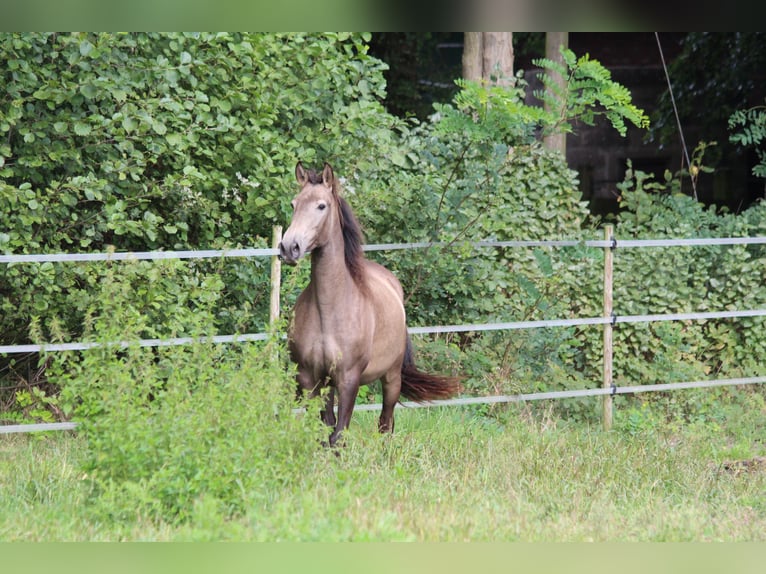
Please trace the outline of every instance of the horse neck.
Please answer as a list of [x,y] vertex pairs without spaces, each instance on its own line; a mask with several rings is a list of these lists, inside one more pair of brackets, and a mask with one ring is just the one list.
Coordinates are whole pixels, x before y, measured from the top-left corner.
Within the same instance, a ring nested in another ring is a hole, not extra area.
[[331,239],[320,249],[314,250],[311,255],[311,278],[316,294],[317,300],[320,305],[332,305],[337,302],[340,306],[350,297],[350,290],[357,290],[354,280],[346,265],[345,258],[345,247],[342,232],[338,226],[333,232]]

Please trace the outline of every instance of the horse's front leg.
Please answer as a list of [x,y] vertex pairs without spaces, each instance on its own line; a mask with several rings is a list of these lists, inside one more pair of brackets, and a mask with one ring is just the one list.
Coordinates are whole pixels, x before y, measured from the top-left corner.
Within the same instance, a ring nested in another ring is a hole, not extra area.
[[335,427],[336,423],[336,419],[334,407],[335,391],[334,387],[330,386],[328,390],[324,409],[320,413],[322,419],[325,424],[330,427]]
[[338,394],[338,408],[337,423],[334,430],[329,437],[329,442],[330,446],[335,446],[339,439],[342,432],[348,428],[353,411],[359,387],[359,375],[339,377],[336,383]]
[[[311,398],[315,398],[319,394],[326,384],[326,380],[322,377],[316,382],[314,377],[308,370],[300,369],[296,377],[297,385],[298,399],[308,390]],[[325,406],[320,412],[320,416],[322,420],[327,426],[336,427],[336,419],[334,409],[334,399],[335,395],[334,386],[329,387],[325,400]]]

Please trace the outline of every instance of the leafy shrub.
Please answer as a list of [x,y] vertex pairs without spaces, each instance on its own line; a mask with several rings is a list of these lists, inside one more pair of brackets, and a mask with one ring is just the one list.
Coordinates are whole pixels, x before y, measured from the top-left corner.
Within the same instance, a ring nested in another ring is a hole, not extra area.
[[[281,343],[216,345],[202,341],[188,346],[151,348],[139,347],[136,341],[153,329],[143,311],[144,302],[132,283],[145,269],[127,269],[117,273],[110,269],[101,285],[98,301],[89,311],[87,338],[103,345],[80,353],[57,353],[51,356],[50,377],[63,387],[60,404],[72,413],[88,443],[83,469],[104,504],[95,505],[109,520],[122,521],[146,515],[172,523],[189,521],[198,505],[213,505],[223,517],[241,514],[255,504],[261,491],[302,480],[300,469],[314,457],[326,432],[318,418],[318,406],[308,401],[308,414],[296,416],[294,379],[281,360]],[[189,300],[199,306],[193,313],[177,316],[169,328],[176,332],[202,337],[212,329],[215,290],[202,290]],[[174,274],[173,264],[161,263],[153,265],[170,277]],[[128,341],[126,348],[104,344],[116,340]]]
[[[371,254],[397,272],[405,287],[410,324],[419,325],[544,319],[598,314],[601,298],[601,252],[583,248],[573,250],[473,248],[468,243],[481,240],[580,239],[596,237],[585,202],[580,201],[576,175],[559,155],[543,149],[537,141],[540,125],[553,127],[560,117],[524,103],[524,87],[520,78],[514,88],[503,88],[471,82],[458,82],[461,89],[452,105],[439,105],[431,123],[417,127],[406,134],[397,172],[381,170],[368,180],[357,178],[348,183],[352,190],[351,202],[360,214],[372,242],[436,241],[444,245],[416,251]],[[423,344],[435,367],[446,364],[469,375],[466,387],[475,392],[517,392],[586,386],[585,374],[596,372],[598,361],[591,366],[579,333],[573,329],[505,332],[461,335],[439,351],[432,341]],[[465,353],[462,365],[456,365],[451,347],[456,343]],[[567,372],[566,366],[575,364],[577,370]]]
[[[597,316],[601,314],[602,251],[582,248],[570,250],[471,249],[467,241],[490,239],[579,239],[600,237],[579,198],[575,178],[561,159],[530,143],[536,122],[546,124],[540,111],[529,112],[519,100],[521,92],[464,82],[454,107],[441,106],[433,124],[411,131],[412,147],[403,151],[400,173],[388,176],[388,189],[370,190],[363,181],[353,181],[356,194],[375,198],[360,205],[374,241],[442,241],[448,247],[375,255],[397,270],[411,299],[407,310],[415,324],[459,323]],[[763,248],[757,245],[660,249],[618,249],[615,261],[615,312],[623,315],[764,307]],[[475,393],[522,392],[592,387],[601,379],[601,328],[519,331],[460,335],[440,350],[432,341],[424,345],[434,365],[447,364],[470,375],[466,386]],[[619,384],[644,384],[729,376],[748,376],[764,372],[758,358],[763,356],[762,318],[731,320],[620,325],[615,332],[615,375]],[[759,203],[739,216],[706,207],[679,193],[679,180],[668,174],[663,182],[652,181],[646,174],[630,170],[621,186],[622,200],[616,234],[623,238],[747,236],[764,234],[764,205]],[[591,402],[572,401],[561,407],[567,414],[589,418],[596,414]],[[700,411],[697,402],[678,398],[677,407]],[[451,347],[456,343],[463,351],[462,363],[456,363]],[[702,146],[695,155],[695,166],[702,170]]]
[[[615,260],[615,310],[620,314],[649,314],[763,308],[766,303],[766,266],[766,249],[757,245],[685,247],[618,250]],[[673,380],[682,377],[704,378],[708,374],[736,376],[740,373],[752,373],[766,350],[762,318],[744,318],[733,320],[716,320],[688,323],[678,322],[637,326],[633,328],[618,327],[617,344],[628,348],[619,354],[625,362],[620,367],[621,376],[633,381]],[[717,211],[714,207],[706,207],[687,196],[675,192],[676,181],[668,176],[664,183],[654,182],[645,174],[629,170],[621,187],[622,198],[618,232],[622,238],[672,238],[762,236],[766,231],[766,204],[758,203],[740,215]],[[647,277],[640,269],[652,269],[651,277]]]
[[[5,223],[0,231],[0,251],[16,253],[122,250],[218,248],[229,246],[263,246],[270,238],[273,224],[283,224],[289,211],[290,175],[296,160],[351,158],[371,162],[375,138],[388,138],[395,123],[378,102],[383,93],[382,63],[366,55],[365,36],[344,34],[85,34],[22,34],[0,36],[0,74],[4,88],[0,101],[0,212]],[[86,299],[101,279],[93,266],[33,266],[0,266],[0,329],[6,342],[26,343],[31,317],[59,318],[74,335],[80,326]],[[244,288],[230,291],[217,323],[225,331],[263,326],[267,304],[258,294],[265,282],[264,268],[247,261],[231,262],[224,273],[227,282],[241,280]],[[241,318],[241,310],[251,304],[249,317]]]
[[[384,92],[383,63],[367,55],[366,34],[126,33],[25,33],[0,35],[0,198],[0,251],[4,253],[44,253],[117,250],[198,249],[268,246],[273,226],[287,220],[294,162],[328,160],[342,168],[375,163],[380,146],[391,140],[399,121],[385,113],[379,101]],[[41,340],[48,340],[55,324],[64,342],[82,338],[85,315],[108,267],[95,263],[0,264],[0,331],[3,344],[28,344],[30,327],[36,319]],[[256,258],[190,262],[184,266],[190,276],[174,275],[176,283],[136,278],[146,295],[152,325],[171,324],[175,313],[184,311],[184,293],[200,288],[200,276],[216,274],[224,286],[215,311],[214,333],[262,331],[268,315],[268,261]],[[23,372],[37,361],[36,355],[0,358],[0,376]],[[165,306],[163,300],[179,300],[178,305]]]

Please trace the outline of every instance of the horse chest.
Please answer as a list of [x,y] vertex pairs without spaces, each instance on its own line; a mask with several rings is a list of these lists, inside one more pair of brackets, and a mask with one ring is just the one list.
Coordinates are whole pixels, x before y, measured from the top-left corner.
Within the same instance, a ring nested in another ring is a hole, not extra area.
[[368,321],[342,312],[322,313],[319,307],[307,306],[296,313],[292,344],[294,348],[294,355],[299,358],[298,362],[315,373],[331,374],[340,368],[345,370],[365,364],[368,360],[369,348],[373,333]]

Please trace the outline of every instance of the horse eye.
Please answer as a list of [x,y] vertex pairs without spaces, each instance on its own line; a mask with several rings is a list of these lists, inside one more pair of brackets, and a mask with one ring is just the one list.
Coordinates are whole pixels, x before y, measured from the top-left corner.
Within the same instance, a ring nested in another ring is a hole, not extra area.
[[327,206],[326,203],[319,203],[317,207],[320,211],[326,209]]
[[293,210],[294,211],[296,207],[296,201],[292,200],[294,201],[291,201],[291,205]]

